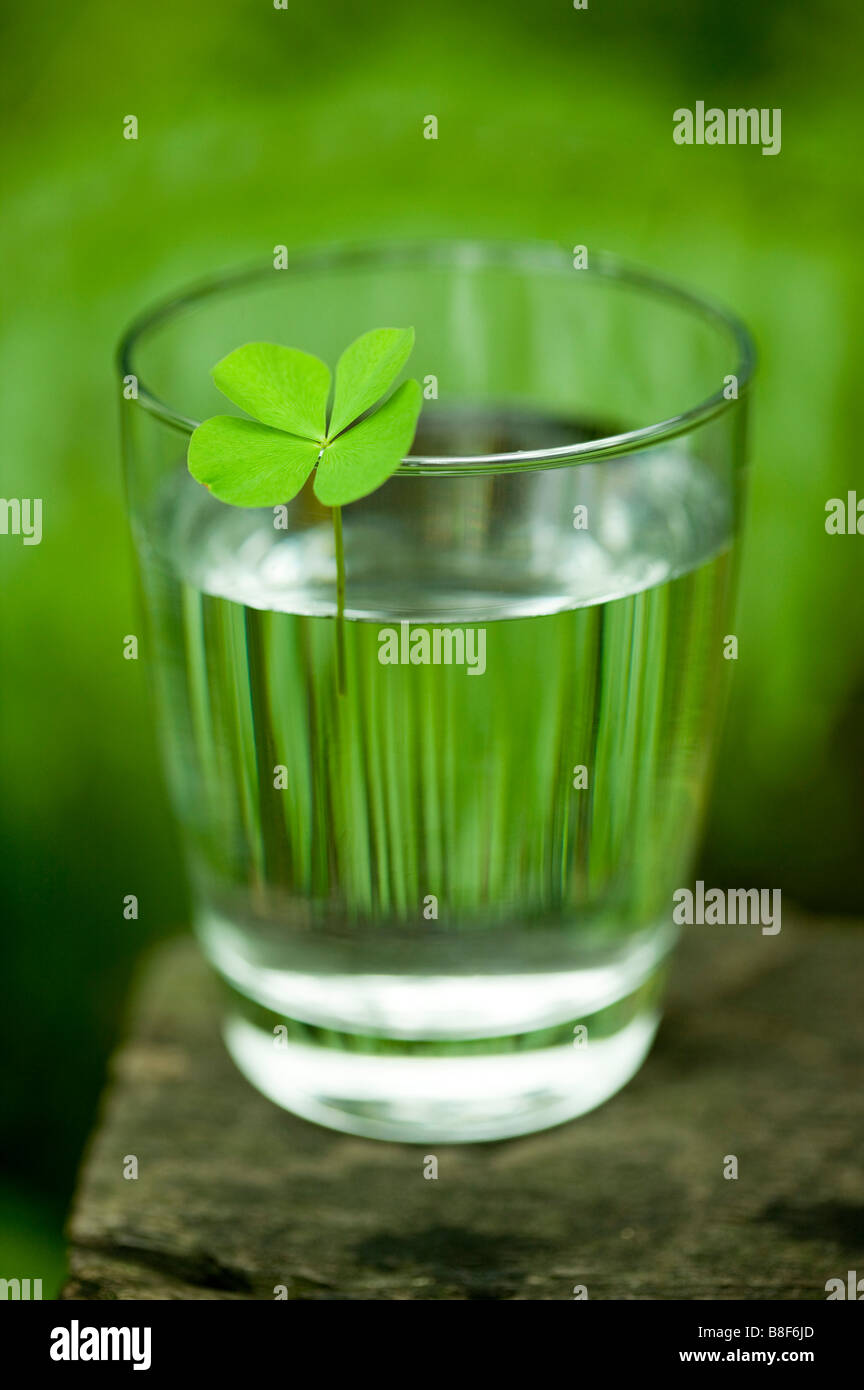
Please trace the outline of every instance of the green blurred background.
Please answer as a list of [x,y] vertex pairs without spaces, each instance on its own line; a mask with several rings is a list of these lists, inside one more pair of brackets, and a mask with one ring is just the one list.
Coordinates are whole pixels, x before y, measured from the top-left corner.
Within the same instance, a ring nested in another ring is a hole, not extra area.
[[[184,929],[187,895],[157,760],[143,664],[122,660],[122,636],[139,628],[120,476],[113,346],[127,320],[150,300],[220,268],[272,255],[272,246],[386,234],[525,236],[610,250],[674,275],[730,303],[753,327],[761,352],[739,620],[740,658],[702,869],[715,884],[773,886],[814,912],[860,913],[864,736],[864,538],[826,536],[824,502],[857,485],[862,283],[856,242],[861,196],[856,94],[864,21],[856,0],[636,4],[438,0],[434,5],[321,1],[275,10],[271,0],[154,1],[137,7],[82,0],[77,5],[3,6],[3,317],[0,370],[4,403],[0,495],[44,498],[44,540],[38,548],[0,537],[3,972],[0,1218],[0,1276],[43,1277],[46,1295],[62,1278],[62,1222],[138,954],[157,937]],[[673,109],[706,105],[783,108],[783,153],[765,158],[756,147],[677,147],[671,140]],[[140,920],[122,919],[124,894],[140,895]],[[121,138],[125,115],[139,117],[138,142]],[[439,140],[421,138],[425,115],[438,116]]]

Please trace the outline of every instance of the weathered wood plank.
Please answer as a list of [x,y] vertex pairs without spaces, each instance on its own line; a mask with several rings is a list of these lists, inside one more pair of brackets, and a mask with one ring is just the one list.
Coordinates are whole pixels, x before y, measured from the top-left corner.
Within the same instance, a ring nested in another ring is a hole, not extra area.
[[[391,1145],[330,1133],[287,1115],[257,1095],[236,1072],[219,1041],[217,987],[188,941],[162,948],[148,964],[127,1044],[116,1057],[100,1123],[85,1161],[71,1224],[69,1299],[273,1299],[276,1284],[305,1299],[569,1299],[574,1285],[585,1284],[590,1298],[824,1299],[826,1279],[864,1265],[864,1187],[861,1174],[864,933],[853,926],[785,924],[779,937],[764,937],[754,928],[693,928],[681,948],[665,1023],[643,1072],[618,1096],[589,1116],[542,1135],[495,1144],[458,1147]],[[426,1152],[439,1158],[439,1180],[422,1177]],[[723,1179],[724,1155],[739,1159],[738,1181]],[[122,1177],[126,1155],[139,1158],[138,1180]]]

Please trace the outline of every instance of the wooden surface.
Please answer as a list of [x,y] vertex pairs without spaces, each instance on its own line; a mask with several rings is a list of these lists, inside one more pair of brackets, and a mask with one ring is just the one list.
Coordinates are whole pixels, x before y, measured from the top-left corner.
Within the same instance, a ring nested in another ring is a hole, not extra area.
[[[391,1145],[334,1134],[287,1115],[256,1094],[234,1069],[219,1040],[217,989],[190,941],[165,946],[147,963],[124,1049],[115,1058],[101,1118],[83,1167],[70,1226],[70,1276],[66,1299],[273,1299],[276,1284],[302,1299],[570,1300],[574,1285],[585,1285],[591,1299],[825,1299],[825,1280],[864,1268],[864,1206],[862,1122],[864,932],[854,926],[786,924],[779,936],[767,938],[754,927],[685,929],[664,1024],[647,1064],[624,1091],[589,1116],[531,1138],[464,1147]],[[426,1153],[439,1157],[439,1179],[423,1179]],[[739,1179],[723,1179],[725,1155],[738,1158]],[[124,1160],[138,1157],[138,1180],[123,1179]]]

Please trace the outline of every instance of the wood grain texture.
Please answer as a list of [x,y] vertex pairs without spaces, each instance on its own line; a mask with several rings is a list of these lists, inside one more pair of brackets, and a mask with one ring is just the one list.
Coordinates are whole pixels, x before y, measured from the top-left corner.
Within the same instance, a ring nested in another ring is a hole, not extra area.
[[[84,1162],[70,1225],[70,1277],[64,1299],[271,1299],[280,1284],[292,1299],[568,1300],[579,1283],[592,1299],[825,1299],[825,1280],[864,1267],[864,1203],[862,1123],[864,931],[853,925],[785,923],[779,937],[763,937],[756,928],[690,928],[680,949],[665,1019],[651,1056],[633,1082],[597,1111],[558,1129],[528,1138],[472,1147],[392,1145],[327,1132],[282,1112],[251,1090],[221,1047],[217,987],[190,941],[163,946],[147,963],[132,1015],[128,1041],[114,1060],[100,1122]],[[436,1153],[439,1179],[423,1179],[424,1154]],[[738,1157],[739,1179],[723,1179],[724,1155]],[[122,1177],[126,1155],[139,1158],[138,1180]]]

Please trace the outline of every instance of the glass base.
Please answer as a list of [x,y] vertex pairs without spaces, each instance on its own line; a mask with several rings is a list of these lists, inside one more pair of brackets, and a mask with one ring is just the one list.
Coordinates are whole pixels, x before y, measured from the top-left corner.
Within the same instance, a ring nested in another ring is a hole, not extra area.
[[233,992],[224,1031],[228,1051],[245,1077],[270,1100],[308,1120],[336,1130],[377,1139],[428,1144],[493,1141],[538,1131],[580,1116],[606,1101],[635,1074],[648,1052],[659,1022],[657,1003],[660,969],[625,1000],[619,1000],[586,1020],[587,1041],[580,1042],[578,1020],[554,1031],[561,1040],[550,1046],[536,1046],[537,1034],[450,1044],[373,1039],[315,1029],[279,1018]]

